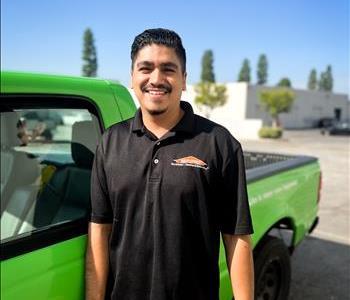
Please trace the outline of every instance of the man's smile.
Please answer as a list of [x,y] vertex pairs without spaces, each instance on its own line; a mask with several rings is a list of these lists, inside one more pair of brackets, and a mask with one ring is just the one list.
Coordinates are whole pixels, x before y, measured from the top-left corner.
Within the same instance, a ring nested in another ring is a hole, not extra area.
[[157,87],[151,86],[148,85],[141,88],[142,92],[144,93],[148,93],[153,96],[161,96],[167,94],[171,92],[171,87],[169,86],[162,85]]
[[149,89],[151,90],[147,90],[145,91],[151,95],[155,95],[156,96],[160,95],[164,95],[168,93],[166,90],[159,90]]

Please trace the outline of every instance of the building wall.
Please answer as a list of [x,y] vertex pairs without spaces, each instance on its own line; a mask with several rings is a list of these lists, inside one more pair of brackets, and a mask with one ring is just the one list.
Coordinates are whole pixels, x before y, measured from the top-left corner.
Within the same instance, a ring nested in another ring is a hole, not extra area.
[[[248,86],[247,83],[228,83],[226,85],[228,98],[226,103],[224,106],[215,108],[210,115],[210,119],[217,120],[225,121],[236,120],[243,120],[245,119],[247,104],[247,90]],[[182,94],[182,99],[188,101],[193,106],[195,113],[205,116],[205,111],[201,110],[195,103],[196,94],[193,86],[189,85],[191,86],[187,86],[187,90]]]
[[[282,113],[280,116],[280,120],[283,127],[292,129],[293,128],[308,128],[315,127],[321,118],[335,118],[335,109],[341,109],[341,118],[342,120],[350,118],[350,103],[348,100],[347,95],[343,94],[337,94],[326,92],[292,89],[296,96],[291,111],[288,113]],[[264,125],[271,125],[271,118],[261,107],[259,100],[259,93],[266,88],[267,90],[272,89],[271,87],[249,86],[248,89],[246,116],[246,118],[261,118]]]
[[[224,106],[216,108],[210,114],[209,118],[213,121],[224,126],[230,131],[232,135],[239,139],[258,139],[258,131],[262,125],[262,121],[256,118],[248,119],[245,118],[247,106],[248,84],[242,82],[230,83],[226,84],[228,98],[226,103]],[[195,103],[196,94],[193,86],[188,86],[186,91],[182,93],[182,99],[191,103],[195,113],[207,117],[204,111],[199,108]]]

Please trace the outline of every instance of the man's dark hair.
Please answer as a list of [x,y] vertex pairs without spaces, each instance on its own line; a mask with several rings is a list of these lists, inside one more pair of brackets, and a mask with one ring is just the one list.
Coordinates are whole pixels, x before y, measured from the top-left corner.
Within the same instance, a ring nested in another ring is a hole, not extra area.
[[185,74],[186,70],[186,53],[181,40],[180,36],[175,32],[171,30],[160,28],[154,29],[148,29],[143,32],[135,37],[134,41],[131,48],[132,69],[134,64],[135,59],[139,51],[144,47],[152,44],[163,45],[174,49],[181,63],[182,70]]

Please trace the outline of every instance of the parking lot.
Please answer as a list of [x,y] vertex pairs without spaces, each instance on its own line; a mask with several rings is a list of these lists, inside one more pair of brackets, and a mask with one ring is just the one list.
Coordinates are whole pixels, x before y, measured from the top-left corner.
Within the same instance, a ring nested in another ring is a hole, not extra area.
[[322,192],[319,212],[320,222],[315,230],[296,250],[292,258],[292,282],[290,296],[291,300],[310,299],[325,300],[350,299],[350,237],[349,232],[350,226],[349,222],[350,210],[350,162],[349,158],[350,152],[350,138],[342,136],[322,136],[319,130],[300,130],[296,131],[285,131],[281,140],[261,140],[257,141],[247,140],[240,140],[244,150],[317,156],[319,159],[322,171]]

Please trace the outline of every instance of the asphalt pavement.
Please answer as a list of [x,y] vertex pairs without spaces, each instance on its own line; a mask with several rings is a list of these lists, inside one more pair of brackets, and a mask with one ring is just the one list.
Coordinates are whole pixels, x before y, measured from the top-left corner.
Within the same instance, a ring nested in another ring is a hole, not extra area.
[[285,130],[282,139],[276,140],[265,139],[259,140],[240,140],[243,150],[289,154],[309,155],[319,157],[322,173],[322,187],[319,213],[320,221],[314,232],[303,241],[295,251],[292,257],[292,282],[289,300],[343,300],[350,299],[350,191],[350,137],[344,136],[327,136],[321,135],[319,130]]

